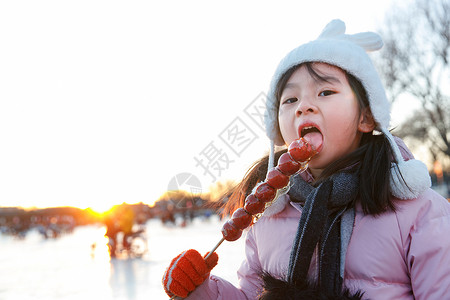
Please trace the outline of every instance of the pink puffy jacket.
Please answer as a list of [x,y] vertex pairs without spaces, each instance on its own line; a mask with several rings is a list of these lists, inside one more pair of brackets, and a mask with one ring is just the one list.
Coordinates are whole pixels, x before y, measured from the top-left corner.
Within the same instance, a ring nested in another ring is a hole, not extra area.
[[[435,300],[450,299],[450,204],[442,197],[429,188],[420,197],[410,200],[398,200],[396,212],[388,212],[376,217],[363,214],[361,207],[356,206],[354,228],[347,250],[345,262],[344,284],[353,291],[360,290],[365,292],[363,299],[378,299],[382,300],[393,299],[418,299]],[[281,212],[269,217],[263,217],[249,229],[246,238],[246,259],[238,270],[239,288],[213,274],[186,299],[234,299],[256,299],[261,291],[261,284],[257,270],[264,270],[276,276],[284,277],[287,271],[291,249],[301,214],[301,207],[297,204],[286,201],[287,205]],[[312,267],[309,273],[315,273]]]

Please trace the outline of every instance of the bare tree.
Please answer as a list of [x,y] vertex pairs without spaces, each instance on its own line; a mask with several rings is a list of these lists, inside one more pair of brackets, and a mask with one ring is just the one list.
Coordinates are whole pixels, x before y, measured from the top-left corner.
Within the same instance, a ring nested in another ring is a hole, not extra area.
[[391,101],[395,101],[398,97],[408,95],[420,103],[420,109],[415,112],[394,132],[400,136],[424,145],[428,145],[430,153],[433,158],[448,162],[450,158],[450,0],[417,0],[406,7],[393,7],[386,16],[385,23],[380,31],[384,41],[385,45],[377,60],[377,64],[380,70]]

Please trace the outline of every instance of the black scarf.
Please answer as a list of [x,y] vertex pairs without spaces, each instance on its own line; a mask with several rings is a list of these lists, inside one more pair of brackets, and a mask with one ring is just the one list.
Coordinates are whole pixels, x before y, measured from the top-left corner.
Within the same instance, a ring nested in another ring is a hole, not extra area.
[[[302,214],[299,223],[296,236],[292,247],[288,272],[286,279],[278,279],[266,273],[262,275],[264,290],[260,297],[261,300],[284,299],[361,299],[362,293],[358,292],[352,296],[343,286],[343,279],[340,274],[341,238],[341,220],[346,211],[351,207],[356,197],[358,189],[358,178],[354,173],[343,172],[334,175],[320,184],[315,188],[303,180],[300,175],[291,177],[291,187],[288,193],[292,201],[304,203]],[[318,277],[313,283],[308,280],[308,272],[314,252],[317,247],[318,253]]]

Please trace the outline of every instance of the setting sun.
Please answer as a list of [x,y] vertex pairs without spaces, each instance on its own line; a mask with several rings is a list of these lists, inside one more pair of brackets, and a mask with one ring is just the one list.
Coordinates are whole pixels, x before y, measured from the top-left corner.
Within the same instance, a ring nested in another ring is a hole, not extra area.
[[112,209],[113,205],[104,203],[98,203],[86,208],[89,210],[90,210],[99,215],[101,215],[107,212]]

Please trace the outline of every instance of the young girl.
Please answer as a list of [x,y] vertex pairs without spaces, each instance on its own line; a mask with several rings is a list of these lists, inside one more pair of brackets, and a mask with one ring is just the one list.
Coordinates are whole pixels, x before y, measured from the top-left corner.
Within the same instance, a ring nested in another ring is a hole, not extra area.
[[430,189],[430,179],[425,165],[414,158],[402,141],[392,136],[388,129],[390,119],[389,104],[378,75],[365,51],[378,50],[382,45],[381,37],[374,33],[345,34],[345,23],[335,20],[329,23],[318,38],[291,51],[280,63],[273,78],[267,100],[266,123],[267,134],[272,142],[270,155],[256,164],[238,187],[226,207],[231,211],[242,205],[246,195],[251,193],[257,183],[264,181],[268,168],[273,167],[281,153],[274,153],[274,145],[288,145],[294,140],[304,136],[319,151],[310,161],[307,171],[291,177],[288,191],[278,197],[262,216],[248,231],[246,237],[246,259],[238,270],[239,288],[209,273],[217,263],[218,255],[214,253],[206,260],[195,250],[185,251],[175,258],[164,274],[163,282],[167,295],[198,299],[450,299],[450,205],[445,199]]

